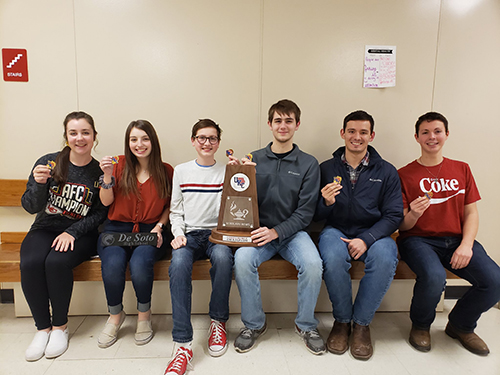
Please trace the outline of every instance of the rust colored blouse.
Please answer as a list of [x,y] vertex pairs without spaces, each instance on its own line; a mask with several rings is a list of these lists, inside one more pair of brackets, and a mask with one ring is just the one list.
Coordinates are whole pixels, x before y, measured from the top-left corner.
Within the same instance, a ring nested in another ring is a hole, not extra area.
[[[121,176],[125,166],[125,156],[121,155],[113,173],[116,180],[116,184],[113,188],[114,200],[109,209],[108,216],[109,220],[135,223],[134,224],[133,232],[139,232],[139,223],[151,224],[157,222],[161,217],[166,208],[170,207],[170,196],[164,199],[160,199],[152,177],[148,178],[143,184],[137,181],[137,185],[139,193],[138,195],[123,195],[119,188]],[[167,177],[170,183],[172,182],[173,170],[172,166],[167,163],[163,163],[167,171]]]

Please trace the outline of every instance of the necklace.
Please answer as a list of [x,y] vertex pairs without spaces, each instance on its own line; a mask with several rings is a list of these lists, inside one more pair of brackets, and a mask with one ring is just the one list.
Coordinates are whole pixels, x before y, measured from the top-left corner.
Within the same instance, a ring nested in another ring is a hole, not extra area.
[[419,158],[420,162],[419,160],[420,165],[422,165],[433,178],[432,179],[433,182],[437,182],[438,180],[439,175],[442,167],[444,163],[444,160],[442,161],[438,171],[436,175],[433,174],[426,166],[422,164],[421,159],[422,158]]

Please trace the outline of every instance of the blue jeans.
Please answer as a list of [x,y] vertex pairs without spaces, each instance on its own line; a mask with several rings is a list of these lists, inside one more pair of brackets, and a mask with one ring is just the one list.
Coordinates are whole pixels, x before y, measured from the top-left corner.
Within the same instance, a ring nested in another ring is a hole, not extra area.
[[241,319],[246,327],[254,330],[262,328],[265,323],[265,314],[262,307],[261,293],[258,269],[260,264],[270,259],[277,254],[294,265],[298,271],[298,313],[295,320],[296,325],[302,330],[307,331],[316,329],[318,322],[314,315],[317,300],[321,285],[322,261],[314,244],[308,234],[303,231],[299,232],[281,242],[277,239],[260,247],[240,247],[235,254],[235,277],[241,298]]
[[347,243],[343,242],[340,238],[349,238],[340,231],[328,225],[321,233],[319,239],[319,250],[324,263],[324,278],[332,305],[334,319],[341,323],[348,323],[353,321],[357,324],[365,326],[370,324],[377,310],[393,279],[398,261],[396,243],[389,237],[385,237],[378,240],[358,259],[365,263],[365,274],[360,282],[354,304],[352,300],[352,286],[349,271],[352,259],[348,251]]
[[173,327],[172,334],[174,342],[185,343],[193,340],[193,329],[191,323],[192,272],[193,264],[196,260],[209,258],[212,265],[210,272],[212,284],[212,290],[209,308],[209,314],[211,318],[218,321],[225,322],[229,319],[229,297],[232,280],[234,258],[231,248],[227,246],[213,243],[209,241],[210,230],[196,230],[186,234],[187,242],[186,246],[173,250],[171,264],[169,268],[170,287],[172,307]]
[[[130,274],[137,299],[137,308],[139,312],[147,312],[151,307],[151,297],[154,278],[154,263],[166,255],[166,243],[160,248],[148,245],[133,247],[108,246],[104,248],[101,244],[101,236],[98,242],[98,253],[101,260],[102,279],[103,279],[109,312],[112,314],[119,314],[123,309],[122,301],[125,286],[127,263],[130,264]],[[120,222],[116,221],[108,221],[105,225],[103,232],[127,233],[132,232],[133,227],[133,223]],[[153,228],[155,224],[144,224],[140,223],[140,232],[149,232]]]
[[468,265],[462,269],[452,269],[450,263],[451,257],[461,242],[462,237],[422,237],[414,236],[403,239],[399,245],[400,253],[402,258],[417,276],[410,311],[410,317],[414,326],[423,329],[428,329],[431,325],[435,318],[435,310],[446,284],[446,275],[445,268],[456,275],[466,280],[472,284],[469,290],[458,301],[449,315],[449,320],[454,327],[464,332],[473,332],[482,313],[494,306],[500,299],[500,267],[487,255],[480,242],[474,241],[473,250],[473,255]]

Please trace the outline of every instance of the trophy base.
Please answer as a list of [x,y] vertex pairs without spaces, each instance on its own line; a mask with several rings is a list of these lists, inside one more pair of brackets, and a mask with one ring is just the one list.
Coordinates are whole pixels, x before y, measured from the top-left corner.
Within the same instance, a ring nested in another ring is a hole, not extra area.
[[226,245],[232,247],[253,247],[257,246],[251,240],[250,232],[238,231],[233,231],[221,230],[213,229],[209,239],[213,243]]

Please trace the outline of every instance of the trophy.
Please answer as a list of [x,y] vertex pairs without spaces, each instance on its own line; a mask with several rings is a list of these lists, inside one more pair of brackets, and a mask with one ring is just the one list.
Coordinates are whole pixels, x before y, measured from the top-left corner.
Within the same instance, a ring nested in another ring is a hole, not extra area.
[[255,166],[243,165],[227,165],[226,169],[217,228],[212,230],[209,240],[214,243],[227,245],[232,247],[255,246],[251,239],[250,232],[260,227],[259,223],[257,193],[255,174]]

